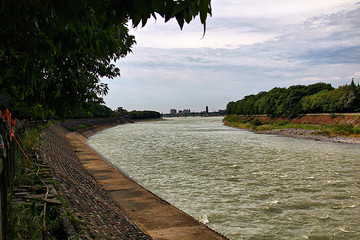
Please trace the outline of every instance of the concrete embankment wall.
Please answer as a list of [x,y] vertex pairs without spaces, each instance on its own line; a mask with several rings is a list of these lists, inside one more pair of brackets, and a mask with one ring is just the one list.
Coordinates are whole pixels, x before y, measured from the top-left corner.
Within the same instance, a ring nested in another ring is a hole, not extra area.
[[[59,180],[61,191],[75,212],[82,217],[90,230],[89,234],[96,239],[153,239],[170,240],[174,239],[183,240],[201,239],[214,240],[223,240],[227,238],[203,225],[190,216],[148,191],[120,172],[94,151],[86,143],[84,137],[77,132],[70,132],[61,126],[55,125],[44,134],[44,140],[46,144],[43,149],[54,176]],[[102,127],[110,126],[106,124]]]

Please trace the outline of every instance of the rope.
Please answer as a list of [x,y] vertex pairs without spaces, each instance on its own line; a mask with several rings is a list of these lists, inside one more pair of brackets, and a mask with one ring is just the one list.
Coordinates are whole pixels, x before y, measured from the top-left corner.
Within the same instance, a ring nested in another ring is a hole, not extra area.
[[15,136],[15,134],[13,137],[18,145],[21,151],[27,160],[29,164],[30,163],[31,165],[31,163],[28,157],[21,146],[20,145]]

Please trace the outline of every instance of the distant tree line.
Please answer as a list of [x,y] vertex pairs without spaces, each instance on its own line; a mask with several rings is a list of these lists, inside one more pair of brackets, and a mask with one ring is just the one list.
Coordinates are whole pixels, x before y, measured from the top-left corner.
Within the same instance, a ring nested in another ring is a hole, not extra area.
[[120,113],[119,113],[104,105],[98,104],[99,105],[94,105],[92,109],[91,107],[88,112],[82,112],[78,113],[76,118],[104,118],[116,116],[125,116],[129,118],[130,119],[154,119],[159,118],[162,116],[159,112],[147,110],[142,111],[138,111],[134,110],[129,112],[125,109]]
[[314,113],[343,113],[360,112],[360,87],[358,83],[356,86],[353,79],[351,83],[352,84],[340,86],[336,89],[331,86],[331,84],[322,83],[318,83],[306,86],[302,85],[297,85],[286,88],[274,88],[268,92],[264,91],[254,95],[250,95],[246,96],[242,99],[235,102],[234,101],[227,103],[227,114],[247,115],[262,114],[266,114],[272,117],[296,117],[301,114]]
[[158,112],[154,111],[147,111],[149,110],[141,111],[137,111],[133,110],[135,111],[128,112],[128,114],[127,114],[130,119],[154,119],[162,117],[160,116],[162,115]]

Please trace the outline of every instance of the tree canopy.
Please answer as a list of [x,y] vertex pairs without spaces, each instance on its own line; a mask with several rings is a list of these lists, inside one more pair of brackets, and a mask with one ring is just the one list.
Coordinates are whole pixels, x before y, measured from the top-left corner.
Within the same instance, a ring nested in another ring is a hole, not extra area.
[[145,26],[149,18],[164,18],[165,22],[175,18],[181,29],[185,22],[190,23],[198,14],[205,31],[207,15],[211,15],[210,0],[105,0],[101,1],[93,0],[29,0],[25,1],[17,0],[3,0],[0,5],[0,95],[1,105],[9,105],[18,116],[35,117],[40,113],[46,118],[59,116],[64,117],[71,117],[80,112],[86,112],[103,102],[102,98],[108,91],[108,86],[100,81],[101,77],[113,78],[120,75],[120,70],[112,62],[129,54],[135,42],[135,37],[129,34],[129,27]]
[[335,89],[330,84],[322,83],[318,83],[307,86],[301,85],[292,86],[288,88],[274,88],[268,92],[261,92],[255,95],[246,96],[242,99],[235,102],[228,103],[227,108],[227,114],[247,115],[264,114],[274,117],[296,117],[301,114],[312,113],[329,113],[360,112],[360,86],[355,84],[353,80],[350,85],[341,86]]

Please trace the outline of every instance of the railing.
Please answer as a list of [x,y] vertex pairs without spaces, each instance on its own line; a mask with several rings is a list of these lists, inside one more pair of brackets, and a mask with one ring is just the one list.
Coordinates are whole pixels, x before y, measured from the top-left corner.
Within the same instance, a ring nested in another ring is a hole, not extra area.
[[1,146],[0,149],[0,213],[1,217],[0,226],[0,239],[3,239],[6,234],[7,226],[7,199],[8,193],[13,190],[14,176],[15,169],[14,168],[14,161],[12,161],[13,144],[9,140],[10,132],[6,123],[0,119],[0,136],[1,134],[0,141]]
[[21,124],[17,124],[17,127],[15,131],[15,120],[11,124],[11,114],[9,118],[4,117],[4,114],[0,114],[0,217],[1,215],[0,224],[0,239],[4,239],[7,233],[8,219],[7,213],[8,207],[8,194],[13,192],[14,187],[15,169],[15,156],[18,154],[19,150],[16,144],[16,141],[12,141],[15,132],[18,136],[22,129]]

